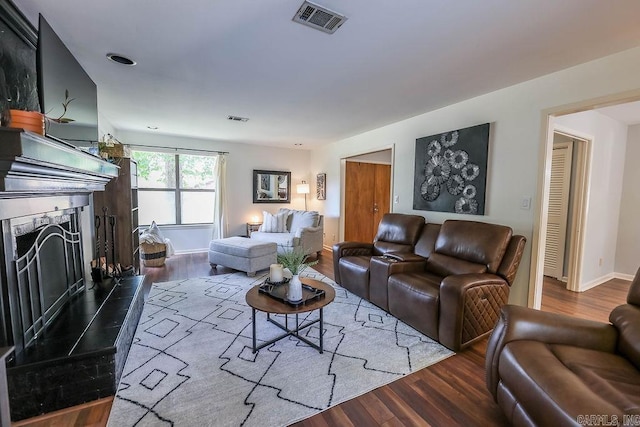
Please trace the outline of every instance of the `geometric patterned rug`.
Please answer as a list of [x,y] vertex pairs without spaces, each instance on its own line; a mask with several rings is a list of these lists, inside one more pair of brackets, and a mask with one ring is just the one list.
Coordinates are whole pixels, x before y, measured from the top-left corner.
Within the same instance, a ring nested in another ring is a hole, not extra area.
[[[285,338],[252,354],[251,311],[244,300],[247,290],[264,281],[266,275],[249,278],[243,272],[153,284],[144,308],[110,413],[108,426],[283,426],[303,419],[444,359],[454,353],[375,306],[347,291],[309,267],[303,274],[328,283],[336,289],[336,299],[324,308],[324,354],[292,337]],[[267,321],[265,313],[257,312],[257,330],[258,344],[281,334],[281,330]],[[318,323],[300,333],[313,342],[318,342]],[[300,316],[300,323],[317,318],[317,310]]]

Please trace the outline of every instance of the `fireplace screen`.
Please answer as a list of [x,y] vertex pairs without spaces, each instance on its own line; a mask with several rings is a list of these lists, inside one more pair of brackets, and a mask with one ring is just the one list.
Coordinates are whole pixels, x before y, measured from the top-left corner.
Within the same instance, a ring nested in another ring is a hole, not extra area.
[[45,217],[34,221],[30,224],[25,224],[13,227],[15,241],[16,257],[15,263],[17,280],[17,314],[13,320],[20,323],[21,336],[13,338],[23,341],[17,346],[25,348],[33,341],[52,323],[69,299],[84,289],[81,234],[78,230],[76,215],[63,215],[53,218]]

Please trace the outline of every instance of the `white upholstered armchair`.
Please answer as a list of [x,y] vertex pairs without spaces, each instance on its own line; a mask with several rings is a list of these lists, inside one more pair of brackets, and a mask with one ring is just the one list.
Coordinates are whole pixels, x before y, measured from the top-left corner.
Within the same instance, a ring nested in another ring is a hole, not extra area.
[[278,252],[281,253],[285,251],[298,250],[302,250],[305,255],[316,253],[320,256],[323,246],[323,216],[316,211],[290,210],[283,207],[274,215],[264,211],[264,219],[259,231],[252,232],[250,238],[262,241],[275,242],[278,246]]

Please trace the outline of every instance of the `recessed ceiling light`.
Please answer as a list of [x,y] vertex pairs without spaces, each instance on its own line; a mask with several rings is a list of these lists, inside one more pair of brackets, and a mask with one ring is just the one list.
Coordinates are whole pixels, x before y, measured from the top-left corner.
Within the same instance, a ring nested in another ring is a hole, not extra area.
[[156,126],[147,126],[148,129],[152,130],[156,130],[159,128]]
[[122,55],[117,54],[113,53],[109,53],[106,55],[108,59],[119,64],[123,65],[132,66],[136,65],[136,62],[129,58]]

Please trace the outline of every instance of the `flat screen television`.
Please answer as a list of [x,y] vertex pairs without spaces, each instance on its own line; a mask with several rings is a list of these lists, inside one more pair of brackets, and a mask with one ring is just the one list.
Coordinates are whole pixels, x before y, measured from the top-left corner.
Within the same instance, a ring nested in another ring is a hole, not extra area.
[[[47,117],[46,135],[70,142],[97,142],[98,138],[97,86],[74,57],[42,15],[39,15],[39,21],[38,40],[36,61],[38,80],[38,91],[41,110]],[[63,105],[67,101],[67,109],[65,112]],[[67,120],[57,120],[62,117]]]

